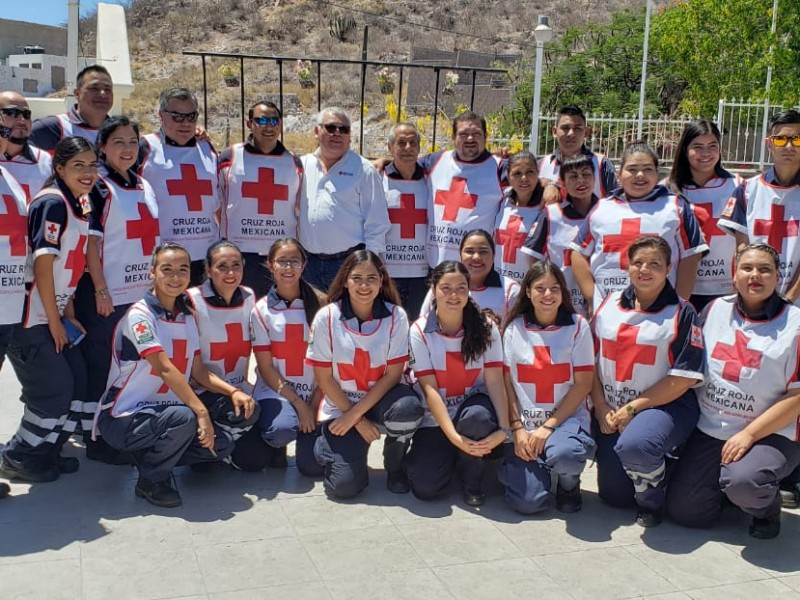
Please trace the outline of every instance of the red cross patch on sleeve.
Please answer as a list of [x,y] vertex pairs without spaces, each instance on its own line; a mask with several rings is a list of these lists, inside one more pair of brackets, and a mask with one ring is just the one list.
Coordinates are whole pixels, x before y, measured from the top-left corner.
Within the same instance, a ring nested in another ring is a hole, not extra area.
[[137,344],[142,344],[153,341],[154,335],[148,321],[139,321],[132,326],[132,331]]
[[723,217],[730,218],[733,214],[734,208],[737,200],[735,196],[731,196],[728,200],[723,210],[722,215]]
[[702,332],[700,327],[696,325],[692,325],[691,328],[690,340],[690,344],[698,348],[704,348]]
[[59,240],[61,225],[57,223],[51,221],[45,220],[44,227],[44,237],[46,242],[53,244],[57,244]]

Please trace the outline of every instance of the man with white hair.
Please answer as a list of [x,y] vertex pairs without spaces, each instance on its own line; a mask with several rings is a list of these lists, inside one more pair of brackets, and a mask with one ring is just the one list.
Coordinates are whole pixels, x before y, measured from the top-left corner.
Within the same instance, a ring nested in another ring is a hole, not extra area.
[[382,256],[386,249],[386,235],[390,227],[385,196],[380,176],[371,163],[350,149],[350,119],[342,108],[330,107],[322,110],[317,117],[314,132],[318,147],[316,151],[302,157],[304,175],[300,198],[299,239],[310,254],[304,275],[307,281],[323,290],[327,289],[344,260],[353,250],[366,248]]

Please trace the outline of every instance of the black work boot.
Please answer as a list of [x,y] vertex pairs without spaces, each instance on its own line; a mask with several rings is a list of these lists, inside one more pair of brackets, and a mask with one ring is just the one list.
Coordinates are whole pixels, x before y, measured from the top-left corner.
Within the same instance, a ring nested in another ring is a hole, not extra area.
[[387,476],[387,488],[390,492],[399,494],[408,493],[410,490],[409,482],[402,463],[407,451],[409,445],[409,441],[401,442],[396,438],[387,436],[384,442],[383,454],[384,460],[384,466]]

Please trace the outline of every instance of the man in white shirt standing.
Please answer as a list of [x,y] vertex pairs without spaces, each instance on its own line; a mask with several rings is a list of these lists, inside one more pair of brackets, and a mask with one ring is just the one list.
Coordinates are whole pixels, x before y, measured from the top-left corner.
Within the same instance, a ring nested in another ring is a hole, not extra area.
[[310,255],[304,274],[306,281],[322,290],[327,289],[347,256],[354,250],[365,248],[383,256],[386,248],[386,237],[390,224],[381,177],[371,163],[350,149],[350,119],[342,108],[330,107],[320,111],[313,131],[319,147],[315,152],[302,157],[304,172],[300,201],[299,238]]

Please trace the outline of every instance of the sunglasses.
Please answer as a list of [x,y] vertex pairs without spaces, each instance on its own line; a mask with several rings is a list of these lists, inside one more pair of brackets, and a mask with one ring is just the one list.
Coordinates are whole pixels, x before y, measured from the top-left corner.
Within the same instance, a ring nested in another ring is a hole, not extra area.
[[800,135],[786,136],[788,135],[776,135],[769,138],[771,140],[775,147],[781,148],[786,146],[789,142],[794,147],[800,147]]
[[16,118],[22,116],[25,120],[29,120],[32,115],[31,110],[27,109],[21,109],[14,107],[5,107],[0,109],[0,114],[12,118]]
[[5,139],[9,139],[11,136],[11,129],[5,126],[1,125],[0,126],[0,138]]
[[192,123],[196,122],[198,118],[199,114],[196,110],[188,113],[183,113],[172,111],[162,111],[166,114],[169,114],[172,120],[177,123],[181,123],[185,121]]
[[351,129],[350,125],[338,125],[330,123],[322,124],[321,127],[327,132],[331,134],[335,133],[339,133],[343,135],[347,135],[350,134]]
[[268,125],[274,127],[280,124],[280,117],[257,116],[252,118],[252,121],[259,126],[266,126]]

